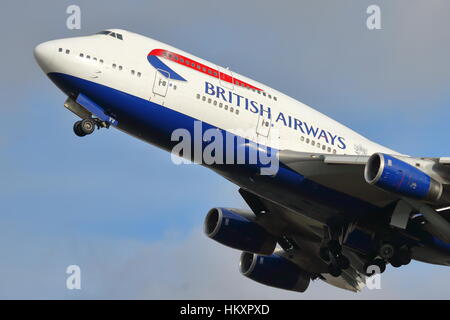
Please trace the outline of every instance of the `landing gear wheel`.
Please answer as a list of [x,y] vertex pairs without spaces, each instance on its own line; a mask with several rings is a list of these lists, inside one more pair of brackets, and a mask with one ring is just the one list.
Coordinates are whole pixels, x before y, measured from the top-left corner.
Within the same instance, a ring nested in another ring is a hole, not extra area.
[[340,269],[344,270],[349,268],[350,267],[350,263],[349,259],[345,256],[341,254],[336,257],[336,263],[339,269]]
[[78,121],[74,123],[73,130],[76,135],[80,137],[82,137],[86,135],[81,129],[80,125],[81,123],[81,121]]
[[398,253],[398,257],[397,257],[399,262],[403,265],[408,265],[411,261],[411,254],[409,248],[401,248]]
[[81,121],[80,126],[81,131],[85,134],[88,135],[93,133],[96,127],[96,124],[94,120],[90,118],[86,118]]
[[328,267],[328,272],[331,276],[335,277],[339,277],[342,273],[342,270],[340,268],[333,264],[330,264]]
[[395,254],[395,250],[394,246],[388,243],[384,243],[380,248],[379,253],[380,257],[386,260],[390,260],[394,255]]
[[402,264],[399,258],[397,257],[393,257],[390,261],[390,263],[393,267],[398,268],[402,266]]

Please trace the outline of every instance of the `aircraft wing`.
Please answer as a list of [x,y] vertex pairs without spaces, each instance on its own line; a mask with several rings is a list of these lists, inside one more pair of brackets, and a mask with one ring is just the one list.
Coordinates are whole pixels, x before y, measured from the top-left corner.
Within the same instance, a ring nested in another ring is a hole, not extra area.
[[368,202],[378,206],[383,207],[396,200],[396,196],[367,183],[364,178],[364,168],[370,156],[364,155],[339,155],[321,154],[305,153],[286,150],[279,152],[279,158],[280,162],[294,171],[299,173],[311,180],[322,185]]
[[[387,191],[366,182],[364,175],[365,166],[370,157],[366,155],[341,155],[319,154],[307,153],[284,150],[279,152],[278,157],[281,163],[309,179],[322,185],[365,201],[380,207],[384,207],[392,203],[402,200],[410,209],[423,214],[428,222],[429,226],[430,232],[445,242],[450,243],[450,222],[446,219],[444,215],[438,213],[440,208],[449,206],[448,200],[444,203],[432,203],[411,198]],[[434,167],[430,174],[443,185],[444,192],[449,192],[450,181],[446,177],[450,176],[450,157],[443,157],[441,158],[405,158],[414,161],[423,163],[427,166]]]

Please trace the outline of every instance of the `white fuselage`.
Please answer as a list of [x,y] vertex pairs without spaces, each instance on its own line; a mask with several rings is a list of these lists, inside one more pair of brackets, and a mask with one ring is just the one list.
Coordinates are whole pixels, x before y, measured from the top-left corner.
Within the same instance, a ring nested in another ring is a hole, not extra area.
[[[137,34],[122,30],[110,30],[122,34],[122,40],[107,35],[99,34],[83,37],[49,41],[37,47],[36,51],[41,50],[49,59],[41,59],[40,64],[46,73],[58,72],[94,82],[164,106],[175,111],[238,135],[244,134],[246,138],[281,150],[285,149],[309,153],[370,154],[377,152],[397,153],[369,140],[347,127],[298,101],[280,92],[244,76],[199,58],[163,43]],[[170,79],[162,95],[156,85],[163,75],[147,61],[148,54],[154,49],[163,49],[180,55],[260,89],[256,90],[231,83],[163,57],[159,57],[166,65],[188,81],[182,81]],[[217,92],[217,86],[226,92],[220,95]]]

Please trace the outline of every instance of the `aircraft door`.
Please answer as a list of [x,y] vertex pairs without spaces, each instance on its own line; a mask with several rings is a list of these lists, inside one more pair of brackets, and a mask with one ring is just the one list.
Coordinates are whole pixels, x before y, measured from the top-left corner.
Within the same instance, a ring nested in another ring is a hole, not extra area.
[[153,96],[150,100],[156,103],[163,105],[167,94],[170,81],[170,74],[167,72],[163,70],[157,69],[155,73],[155,76],[152,90],[153,94]]
[[258,119],[256,130],[257,140],[257,142],[264,145],[268,143],[271,127],[272,127],[272,123],[271,119],[267,117],[263,114],[263,115],[259,114]]

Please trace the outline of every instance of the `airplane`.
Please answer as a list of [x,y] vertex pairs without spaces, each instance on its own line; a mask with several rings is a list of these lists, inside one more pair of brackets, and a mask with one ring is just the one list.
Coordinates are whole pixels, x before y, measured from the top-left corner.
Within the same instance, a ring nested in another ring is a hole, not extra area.
[[74,133],[81,137],[93,134],[96,129],[114,128],[172,153],[174,161],[186,160],[205,166],[235,184],[250,210],[219,207],[213,208],[205,215],[204,230],[208,237],[224,245],[242,251],[239,267],[243,275],[264,285],[304,293],[312,280],[322,280],[339,288],[356,292],[363,289],[369,276],[384,272],[388,264],[396,268],[409,264],[413,260],[445,266],[450,265],[450,157],[414,157],[397,152],[374,142],[310,107],[278,91],[229,69],[215,64],[156,40],[122,29],[109,29],[91,35],[49,41],[36,45],[33,54],[42,70],[67,97],[63,106],[80,118],[73,126]]

